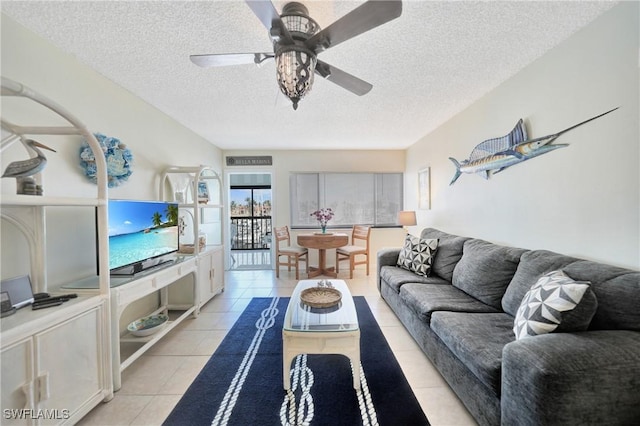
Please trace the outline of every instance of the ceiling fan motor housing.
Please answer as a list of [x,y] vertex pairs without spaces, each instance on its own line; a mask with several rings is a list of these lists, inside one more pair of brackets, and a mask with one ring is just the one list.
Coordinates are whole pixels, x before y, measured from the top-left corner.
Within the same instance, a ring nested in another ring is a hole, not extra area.
[[294,40],[303,42],[315,34],[321,29],[317,22],[308,16],[308,9],[303,4],[296,2],[291,2],[286,4],[283,8],[282,14],[280,15],[281,19]]

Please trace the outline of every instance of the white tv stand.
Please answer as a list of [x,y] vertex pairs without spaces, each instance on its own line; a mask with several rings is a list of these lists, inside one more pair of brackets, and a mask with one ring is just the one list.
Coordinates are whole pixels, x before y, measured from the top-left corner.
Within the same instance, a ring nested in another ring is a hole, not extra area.
[[[196,310],[196,301],[189,305],[170,305],[168,296],[169,286],[186,276],[191,276],[194,294],[196,294],[197,272],[197,260],[195,256],[181,256],[175,263],[138,274],[132,277],[111,277],[112,326],[111,324],[113,348],[113,376],[114,390],[118,390],[121,386],[121,373],[159,340]],[[131,336],[130,332],[120,337],[119,326],[121,315],[131,303],[157,291],[160,291],[160,307],[149,315],[161,313],[170,314],[170,319],[163,329],[150,336],[144,337]],[[123,360],[121,347],[123,343],[132,343],[142,345]],[[120,342],[119,346],[116,342]]]
[[[197,317],[201,303],[201,289],[203,281],[213,280],[216,269],[222,269],[215,261],[212,265],[211,258],[222,258],[222,247],[209,247],[198,255],[178,255],[172,263],[166,263],[131,276],[111,276],[110,282],[111,320],[111,355],[113,366],[113,391],[120,390],[122,372],[180,323],[192,315]],[[160,303],[156,309],[144,316],[162,313],[169,315],[169,320],[161,330],[149,336],[144,337],[134,336],[127,332],[121,335],[121,318],[129,305],[155,292],[159,292]],[[174,285],[189,284],[192,296],[181,303],[172,303],[168,291]],[[95,292],[97,284],[93,278],[64,286],[65,289],[82,294]]]

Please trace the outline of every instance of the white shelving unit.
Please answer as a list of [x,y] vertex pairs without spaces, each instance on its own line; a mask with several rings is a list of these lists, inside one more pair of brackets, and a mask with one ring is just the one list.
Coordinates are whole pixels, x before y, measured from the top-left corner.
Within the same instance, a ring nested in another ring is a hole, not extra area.
[[[100,402],[113,398],[110,309],[110,279],[108,273],[86,278],[97,282],[97,289],[54,308],[35,310],[25,307],[0,321],[2,369],[2,409],[29,410],[48,410],[53,419],[32,418],[26,424],[74,424]],[[1,121],[3,134],[0,152],[7,153],[17,141],[24,143],[25,138],[40,135],[63,136],[60,140],[66,143],[76,143],[81,135],[96,155],[97,183],[95,194],[89,197],[55,197],[12,194],[3,190],[0,202],[2,220],[13,226],[23,235],[28,247],[29,274],[34,292],[52,291],[48,286],[47,239],[47,212],[51,207],[88,208],[96,211],[99,252],[108,252],[107,199],[107,167],[101,148],[94,136],[77,118],[53,101],[10,79],[2,78],[1,97],[26,99],[26,108],[45,108],[67,124],[60,126],[20,125],[6,119],[4,114],[12,111],[3,104]],[[107,256],[99,256],[100,271],[109,271]],[[3,425],[16,423],[25,424],[23,420],[3,417]],[[36,182],[42,182],[40,174],[35,176]],[[21,116],[32,116],[23,112]]]
[[[222,222],[223,216],[222,191],[223,187],[222,180],[218,173],[209,166],[202,165],[194,167],[170,167],[162,174],[159,191],[160,199],[168,201],[175,201],[179,202],[180,219],[184,226],[180,236],[182,249],[194,255],[197,259],[198,272],[194,298],[197,306],[196,315],[202,305],[224,290],[224,255]],[[178,292],[171,293],[171,299],[184,300],[185,295]],[[201,237],[205,240],[205,244],[201,245]]]

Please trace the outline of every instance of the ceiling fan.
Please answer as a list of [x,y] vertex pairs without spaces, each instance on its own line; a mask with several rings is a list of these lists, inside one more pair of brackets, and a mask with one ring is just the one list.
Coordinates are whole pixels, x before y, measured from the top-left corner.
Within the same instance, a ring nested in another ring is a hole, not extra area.
[[281,91],[292,101],[294,110],[298,108],[298,103],[312,88],[315,73],[357,95],[361,96],[369,92],[373,85],[318,59],[317,55],[323,51],[401,16],[402,4],[401,0],[382,1],[376,0],[369,0],[322,30],[319,26],[308,14],[308,9],[301,3],[291,2],[284,5],[282,13],[279,14],[270,0],[244,0],[267,29],[273,44],[273,52],[191,55],[190,58],[193,63],[202,67],[214,67],[255,63],[259,65],[268,60],[275,59],[277,79]]

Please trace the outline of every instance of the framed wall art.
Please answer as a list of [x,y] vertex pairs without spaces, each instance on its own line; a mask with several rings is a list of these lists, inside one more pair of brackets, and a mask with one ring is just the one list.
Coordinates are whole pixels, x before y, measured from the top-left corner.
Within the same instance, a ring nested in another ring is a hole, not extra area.
[[208,186],[206,182],[200,181],[198,184],[197,190],[198,196],[198,203],[203,203],[205,204],[209,202],[209,193]]

